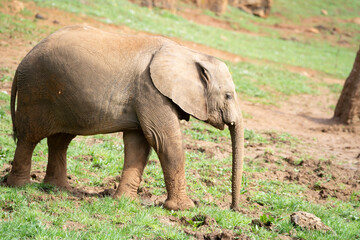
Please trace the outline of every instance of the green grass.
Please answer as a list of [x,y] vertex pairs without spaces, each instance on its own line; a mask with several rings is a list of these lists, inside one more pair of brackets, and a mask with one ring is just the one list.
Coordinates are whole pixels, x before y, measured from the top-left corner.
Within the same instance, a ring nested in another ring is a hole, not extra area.
[[0,82],[5,82],[12,81],[12,77],[14,73],[15,72],[11,71],[8,67],[1,67],[0,70]]
[[15,34],[14,36],[14,33],[20,33],[22,37],[23,36],[29,37],[33,35],[36,31],[36,24],[32,21],[28,20],[28,19],[17,16],[13,16],[6,14],[0,12],[0,20],[2,24],[0,26],[0,30],[1,36],[2,38],[6,36],[15,37],[16,39],[17,35]]
[[359,227],[360,221],[358,220],[359,212],[354,211],[352,204],[334,200],[324,205],[313,204],[307,201],[304,201],[301,196],[297,196],[295,192],[289,193],[283,192],[280,186],[284,184],[280,182],[273,184],[270,182],[264,182],[267,186],[268,190],[265,192],[259,192],[253,193],[251,198],[253,201],[260,202],[265,206],[264,212],[268,212],[277,217],[275,227],[278,233],[288,233],[293,227],[289,220],[288,213],[299,211],[303,211],[310,212],[321,218],[324,223],[332,228],[337,234],[330,233],[325,233],[318,231],[303,231],[297,227],[297,237],[305,239],[355,239],[359,237]]
[[318,85],[310,80],[310,79],[302,75],[279,69],[273,66],[265,66],[242,62],[234,64],[227,62],[233,77],[233,79],[236,85],[236,91],[249,97],[253,100],[265,103],[275,103],[285,99],[288,96],[300,94],[316,94],[317,92]]
[[[67,239],[127,239],[136,236],[140,238],[148,238],[153,239],[158,237],[167,236],[172,239],[183,239],[187,236],[178,228],[163,225],[155,216],[170,214],[161,208],[147,208],[141,205],[137,202],[132,202],[127,199],[115,200],[109,197],[101,198],[91,198],[86,201],[80,201],[68,194],[63,192],[43,192],[33,185],[18,189],[13,189],[1,188],[1,192],[0,199],[2,204],[2,208],[8,210],[3,212],[1,217],[0,232],[2,239],[27,238],[37,239],[41,238],[52,239],[56,238]],[[58,200],[51,200],[52,197]]]
[[343,85],[336,83],[332,84],[327,84],[328,89],[329,87],[330,92],[338,94],[340,94],[343,88]]
[[[0,11],[0,40],[3,39],[7,40],[10,39],[23,39],[37,42],[46,37],[49,33],[53,32],[57,29],[56,26],[49,25],[45,25],[37,28],[37,22],[38,20],[34,18],[35,13],[28,9],[29,8],[24,7],[24,9],[18,13],[13,15]],[[3,5],[10,4],[10,0],[0,0],[0,10]],[[34,45],[34,43],[25,43],[29,45]]]
[[291,20],[301,21],[305,17],[319,16],[323,16],[320,10],[325,10],[329,13],[327,17],[335,17],[341,19],[350,19],[359,16],[360,1],[344,0],[336,1],[332,0],[312,1],[302,1],[298,0],[289,2],[285,0],[278,0],[277,3],[273,5],[273,12],[281,12],[281,14]]

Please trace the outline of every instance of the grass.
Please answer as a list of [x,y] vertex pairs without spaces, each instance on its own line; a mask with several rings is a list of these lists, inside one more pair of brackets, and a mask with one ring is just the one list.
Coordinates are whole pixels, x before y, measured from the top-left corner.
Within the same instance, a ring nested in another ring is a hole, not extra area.
[[[193,119],[183,127],[186,142],[195,148],[186,152],[186,166],[187,190],[190,197],[198,202],[198,206],[191,210],[176,212],[168,211],[159,206],[139,200],[132,201],[125,198],[115,200],[110,197],[88,196],[78,196],[41,183],[36,183],[20,188],[0,187],[0,239],[128,239],[136,237],[142,239],[190,239],[184,228],[197,231],[202,220],[194,221],[187,226],[181,224],[167,225],[161,219],[201,216],[209,216],[216,220],[216,229],[229,229],[235,233],[244,234],[254,239],[276,239],[285,234],[302,239],[360,239],[359,191],[352,193],[349,201],[330,199],[323,204],[317,204],[309,201],[303,196],[309,187],[300,183],[252,178],[252,174],[266,174],[273,171],[263,164],[266,159],[262,156],[255,159],[246,156],[241,194],[247,200],[240,203],[245,213],[232,212],[223,204],[230,201],[231,157],[225,148],[230,148],[229,130],[220,131]],[[38,4],[55,7],[79,14],[84,13],[110,23],[125,24],[133,28],[194,41],[251,58],[265,59],[264,64],[240,63],[227,63],[233,76],[237,91],[243,96],[255,102],[276,104],[291,96],[299,94],[318,94],[318,87],[327,87],[332,95],[341,92],[341,84],[320,84],[312,82],[310,78],[284,70],[282,65],[303,66],[340,77],[346,76],[352,65],[354,53],[346,48],[334,48],[326,43],[292,43],[279,39],[278,33],[270,33],[265,37],[256,37],[215,28],[201,26],[162,10],[141,8],[126,1],[87,1],[83,3],[76,1],[37,1]],[[68,154],[68,173],[72,185],[81,189],[112,189],[117,177],[122,171],[124,149],[121,134],[110,134],[78,137],[70,144]],[[260,132],[245,128],[246,151],[260,149],[261,153],[274,156],[279,171],[284,171],[282,151],[295,150],[294,169],[312,157],[302,151],[302,140],[287,133],[274,131]],[[37,40],[46,33],[55,30],[49,27],[38,28],[35,21],[29,20],[34,14],[25,8],[19,15],[13,16],[0,12],[0,38],[9,38]],[[2,171],[9,167],[14,155],[15,145],[13,141],[8,94],[0,91],[0,166]],[[153,151],[143,176],[141,187],[156,197],[162,198],[166,193],[161,167],[156,155]],[[310,9],[299,0],[287,4],[288,9],[297,8],[299,12],[284,12],[296,23],[302,14],[309,17],[320,14],[319,10],[328,5],[329,16],[338,13],[340,19],[353,18],[355,10],[349,10],[349,14],[340,9],[340,4],[328,0],[323,3],[316,3],[316,9]],[[324,223],[332,228],[337,234],[306,230],[294,227],[290,222],[289,215],[298,210],[311,212],[321,218]],[[257,22],[249,24],[248,30],[253,32],[264,31],[264,25],[276,23],[279,19],[272,17],[268,21],[237,12],[232,7],[225,17],[234,20],[238,16],[242,17],[241,24],[242,28],[249,21]],[[47,147],[44,139],[34,150],[32,171],[36,174],[44,173],[47,162]],[[8,66],[0,66],[0,82],[11,81],[13,72]],[[255,217],[273,223],[271,230],[250,224]],[[354,3],[354,9],[359,9],[358,3]],[[231,44],[219,38],[232,40]],[[9,2],[1,0],[0,5]],[[207,232],[215,231],[208,227]],[[1,177],[7,173],[1,171]],[[274,10],[279,11],[276,4]]]
[[0,70],[0,82],[5,82],[12,81],[12,77],[14,73],[7,67],[1,67]]
[[[353,216],[354,213],[352,204],[342,202],[334,199],[333,202],[323,205],[312,204],[300,198],[302,196],[293,196],[295,193],[287,194],[279,193],[279,185],[284,183],[277,183],[273,189],[265,193],[259,192],[253,194],[252,199],[257,202],[260,202],[266,206],[266,210],[270,213],[278,217],[278,221],[275,226],[280,233],[288,232],[293,229],[287,215],[282,213],[294,212],[299,210],[303,211],[310,212],[321,218],[324,223],[332,228],[337,234],[329,233],[325,234],[319,231],[301,231],[301,229],[297,229],[297,237],[305,239],[356,239],[359,235],[358,229],[359,221],[349,221],[349,219],[356,219]],[[269,185],[269,182],[265,183]]]
[[185,239],[189,238],[180,228],[162,224],[159,220],[159,216],[191,217],[201,214],[213,217],[219,226],[226,229],[232,229],[236,226],[240,226],[243,232],[256,239],[275,238],[280,234],[288,233],[294,228],[291,224],[288,216],[290,212],[301,210],[314,213],[337,232],[337,235],[315,231],[304,231],[298,228],[296,236],[306,239],[338,239],[339,235],[343,239],[352,239],[357,236],[359,214],[354,213],[352,205],[337,201],[332,204],[322,206],[309,203],[297,195],[298,191],[298,186],[288,186],[288,190],[277,192],[284,184],[277,182],[262,182],[268,189],[253,193],[250,201],[261,202],[264,206],[263,212],[267,212],[276,217],[273,228],[277,231],[270,231],[260,228],[256,229],[248,224],[252,220],[241,214],[211,206],[203,206],[190,211],[170,212],[158,207],[146,207],[136,202],[132,202],[127,199],[115,200],[109,197],[101,198],[88,198],[84,201],[80,201],[65,192],[50,191],[44,192],[36,184],[17,189],[1,188],[0,205],[3,210],[1,217],[0,231],[2,239],[25,238],[31,238],[35,239],[44,238],[52,239],[54,238],[101,239],[105,238],[110,239],[128,238],[135,237],[152,239],[156,238]]
[[[295,1],[289,2],[285,0],[278,0],[278,4],[275,4],[273,10],[275,12],[281,12],[283,16],[284,16],[291,20],[300,21],[305,17],[323,16],[321,10],[326,10],[328,13],[328,17],[335,17],[335,19],[350,19],[358,16],[358,10],[360,7],[360,3],[357,1],[340,1],[326,0],[313,2],[311,1]],[[292,9],[296,9],[296,11],[287,11]]]
[[[1,239],[30,238],[37,239],[41,238],[54,239],[52,238],[81,239],[123,239],[130,238],[134,236],[141,238],[154,238],[164,236],[168,236],[173,239],[179,239],[186,238],[186,235],[178,229],[162,225],[154,216],[160,216],[166,214],[166,211],[160,208],[146,208],[135,202],[132,202],[127,199],[115,200],[109,197],[101,199],[94,198],[84,202],[75,201],[67,193],[59,192],[51,192],[45,193],[33,186],[30,186],[10,192],[6,191],[1,191],[1,201],[9,202],[13,205],[1,206],[9,210],[3,212],[2,223],[0,226]],[[60,200],[51,201],[49,197],[54,197]]]
[[248,99],[264,103],[270,103],[274,104],[287,98],[288,96],[300,94],[316,94],[317,92],[318,84],[314,83],[308,78],[302,75],[279,69],[273,66],[267,66],[257,65],[245,62],[235,64],[227,62],[233,77],[233,79],[236,85],[236,91],[249,97]]
[[24,37],[31,37],[36,32],[36,23],[27,19],[28,18],[17,17],[19,16],[13,16],[6,14],[0,12],[0,20],[2,23],[0,26],[0,30],[1,36],[2,38],[7,37],[16,38],[19,36]]

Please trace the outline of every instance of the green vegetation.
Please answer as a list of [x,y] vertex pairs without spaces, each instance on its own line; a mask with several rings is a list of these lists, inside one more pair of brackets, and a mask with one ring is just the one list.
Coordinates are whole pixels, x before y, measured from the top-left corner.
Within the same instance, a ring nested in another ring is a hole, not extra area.
[[[283,16],[291,20],[295,20],[300,21],[305,17],[323,16],[321,10],[326,10],[328,13],[328,17],[335,17],[335,19],[350,19],[358,16],[358,10],[360,7],[360,2],[356,1],[341,1],[325,0],[313,2],[314,1],[293,1],[289,2],[285,0],[277,0],[278,4],[275,4],[273,10],[275,12],[281,12]],[[292,9],[297,11],[288,11]]]
[[234,81],[236,85],[236,91],[247,96],[249,100],[258,101],[264,103],[271,103],[273,104],[288,96],[300,94],[315,94],[318,86],[308,78],[297,73],[292,73],[288,71],[281,70],[273,66],[264,66],[243,62],[236,64],[228,63],[228,65],[233,76]]
[[[285,164],[291,164],[294,173],[305,163],[314,157],[302,151],[302,140],[288,133],[270,130],[263,132],[245,129],[245,144],[247,152],[258,151],[258,156],[246,156],[245,160],[242,190],[241,213],[229,210],[231,167],[230,138],[228,129],[221,131],[193,119],[182,125],[186,148],[186,166],[187,190],[191,198],[197,201],[198,207],[187,211],[175,212],[165,210],[157,204],[167,196],[160,163],[153,151],[143,176],[139,194],[141,198],[133,201],[124,198],[116,200],[98,193],[113,188],[122,169],[124,149],[121,134],[117,134],[77,137],[70,145],[68,153],[68,174],[71,185],[89,194],[72,194],[38,182],[43,176],[47,162],[47,147],[45,139],[36,148],[33,155],[33,184],[19,188],[11,188],[0,185],[0,239],[128,239],[136,237],[142,239],[190,239],[191,235],[184,233],[184,228],[197,231],[205,221],[204,215],[215,219],[217,227],[208,227],[205,231],[212,232],[214,228],[230,230],[234,233],[247,235],[253,239],[276,239],[286,234],[299,239],[359,239],[360,212],[359,192],[352,192],[349,201],[341,201],[330,196],[323,204],[311,202],[304,195],[313,188],[319,188],[331,179],[332,175],[326,175],[312,186],[293,181],[268,180],[265,176],[274,172],[267,163],[273,163],[279,173],[285,173]],[[256,18],[230,7],[225,15],[218,17],[209,12],[205,12],[213,17],[231,22],[233,29],[245,29],[254,33],[265,33],[264,37],[195,24],[165,10],[141,8],[125,0],[77,1],[64,0],[54,1],[35,0],[38,5],[57,8],[78,14],[85,14],[107,23],[124,24],[135,29],[196,42],[243,56],[259,60],[259,64],[244,62],[235,63],[227,62],[240,96],[258,104],[277,104],[289,97],[301,94],[319,94],[319,89],[324,87],[332,94],[338,94],[343,86],[337,83],[329,84],[313,82],[308,76],[285,70],[284,66],[291,65],[309,68],[337,77],[345,78],[350,71],[355,53],[353,48],[336,47],[325,41],[288,41],[280,39],[280,33],[267,27],[280,22],[286,17],[294,23],[301,24],[302,17],[321,16],[321,8],[328,11],[329,17],[346,20],[356,17],[360,7],[360,3],[356,1],[327,1],[311,2],[298,0],[292,1],[278,0],[272,12],[281,12],[282,16],[275,15],[265,19]],[[53,26],[39,26],[33,18],[34,13],[26,8],[14,16],[0,11],[0,39],[22,39],[37,41],[57,28]],[[4,92],[0,92],[0,176],[5,178],[14,155],[15,145],[13,141],[9,102],[11,97]],[[299,210],[313,213],[338,234],[301,229],[292,225],[288,215]],[[12,81],[14,70],[7,66],[0,66],[0,84]],[[337,21],[336,26],[356,33],[355,24]],[[255,214],[261,223],[272,227],[266,228],[251,224]],[[284,157],[287,151],[291,152],[294,159]],[[0,0],[0,9],[10,1]],[[182,218],[186,218],[187,224],[180,223]],[[173,217],[180,222],[170,222]],[[360,36],[354,36],[355,40],[360,40]],[[245,118],[252,117],[244,112]],[[331,160],[321,158],[321,162]]]
[[2,24],[0,26],[0,33],[2,33],[1,37],[9,36],[17,38],[19,35],[23,37],[25,36],[28,37],[32,36],[35,31],[36,33],[36,24],[32,21],[25,18],[14,16],[13,16],[6,14],[0,12],[0,20]]

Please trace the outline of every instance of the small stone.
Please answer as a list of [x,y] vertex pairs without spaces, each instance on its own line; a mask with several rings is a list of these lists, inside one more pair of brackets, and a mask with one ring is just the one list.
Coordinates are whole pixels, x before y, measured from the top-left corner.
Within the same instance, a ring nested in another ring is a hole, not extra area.
[[326,10],[322,9],[321,12],[323,15],[327,16],[328,14],[328,12]]
[[352,20],[354,23],[355,23],[360,25],[360,17],[357,17]]
[[313,28],[306,29],[306,33],[307,32],[318,34],[320,31],[318,29],[314,28]]
[[37,19],[43,20],[46,18],[44,16],[38,13],[35,15],[36,20]]
[[313,214],[307,212],[299,211],[291,214],[290,217],[291,222],[296,226],[298,226],[304,229],[313,230],[318,230],[327,232],[328,231],[334,232],[331,228],[327,226],[322,222],[320,218],[319,218]]

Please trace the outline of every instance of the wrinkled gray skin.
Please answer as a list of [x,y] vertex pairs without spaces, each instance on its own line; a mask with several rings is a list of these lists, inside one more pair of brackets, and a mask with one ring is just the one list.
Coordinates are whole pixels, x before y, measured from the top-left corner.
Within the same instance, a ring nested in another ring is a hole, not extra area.
[[[120,183],[114,197],[123,195],[134,198],[142,178],[143,171],[148,160],[150,149],[153,148],[159,156],[164,175],[168,197],[164,205],[167,209],[176,210],[193,207],[195,203],[187,197],[184,166],[185,160],[179,119],[189,119],[190,115],[206,122],[219,129],[224,129],[225,123],[230,128],[233,150],[232,208],[236,210],[239,200],[243,159],[243,133],[242,118],[233,81],[226,65],[213,57],[196,52],[162,37],[156,37],[114,34],[83,26],[73,26],[59,30],[38,44],[23,60],[16,71],[11,94],[11,108],[14,131],[14,135],[18,140],[12,169],[7,180],[9,186],[19,186],[30,182],[31,157],[35,146],[42,138],[47,138],[49,151],[45,182],[59,187],[70,188],[66,174],[66,151],[71,140],[77,135],[88,135],[109,133],[122,131],[125,145],[125,161]],[[15,101],[17,95],[17,108],[15,112]]]

